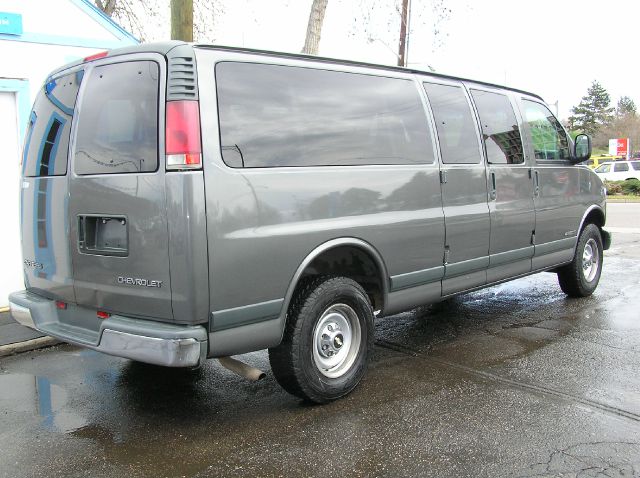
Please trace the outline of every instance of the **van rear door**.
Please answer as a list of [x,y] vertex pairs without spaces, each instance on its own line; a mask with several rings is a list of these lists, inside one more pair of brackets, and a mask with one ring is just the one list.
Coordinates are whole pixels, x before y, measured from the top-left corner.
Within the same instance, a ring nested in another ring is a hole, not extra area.
[[75,297],[78,304],[126,315],[171,320],[172,316],[164,163],[160,161],[160,145],[164,145],[164,99],[166,63],[161,55],[138,54],[101,60],[87,64],[74,118],[74,141],[70,149],[71,165],[69,176],[69,237],[73,271]]
[[84,72],[81,66],[49,78],[36,97],[30,116],[26,133],[22,161],[21,204],[20,220],[25,288],[45,297],[70,302],[74,302],[73,275],[68,235],[69,225],[67,210],[69,193],[67,156],[75,103]]

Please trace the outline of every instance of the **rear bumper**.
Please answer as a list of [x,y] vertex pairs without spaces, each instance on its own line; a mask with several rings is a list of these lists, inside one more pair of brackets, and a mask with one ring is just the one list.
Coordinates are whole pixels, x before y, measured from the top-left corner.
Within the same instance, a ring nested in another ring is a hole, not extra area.
[[26,291],[14,292],[9,297],[11,315],[19,323],[66,342],[95,350],[112,355],[153,364],[171,367],[196,367],[207,357],[207,332],[204,326],[186,326],[169,324],[114,315],[104,320],[96,319],[96,311],[82,307],[70,305],[64,310],[58,309],[53,301]]

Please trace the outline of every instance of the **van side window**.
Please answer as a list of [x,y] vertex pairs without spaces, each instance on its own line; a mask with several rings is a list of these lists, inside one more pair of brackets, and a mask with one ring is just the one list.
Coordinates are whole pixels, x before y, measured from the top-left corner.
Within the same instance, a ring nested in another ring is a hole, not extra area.
[[433,148],[425,113],[417,88],[411,80],[398,79],[308,68],[246,63],[222,62],[216,65],[216,76],[222,156],[225,163],[232,167],[261,167],[432,163],[434,158]]
[[528,127],[534,152],[535,158],[539,160],[563,160],[569,158],[569,146],[567,136],[558,120],[555,117],[546,107],[538,103],[527,100],[523,100],[526,123]]
[[79,175],[96,174],[132,173],[156,171],[158,164],[158,108],[159,68],[157,63],[152,61],[134,61],[105,65],[94,68],[85,80],[86,84],[79,109],[77,136],[74,153],[74,170]]
[[433,112],[440,145],[443,164],[478,164],[481,159],[475,123],[470,106],[462,87],[430,83],[423,83]]
[[627,163],[614,163],[614,172],[625,172],[629,171],[629,167]]
[[490,164],[520,164],[524,162],[523,148],[517,120],[512,106],[507,96],[497,93],[471,89],[471,93],[478,110],[487,155],[487,159]]
[[81,70],[55,79],[49,79],[36,98],[30,117],[26,134],[23,155],[23,161],[24,175],[30,177],[65,175],[67,170],[67,160],[71,123],[78,91],[84,72]]

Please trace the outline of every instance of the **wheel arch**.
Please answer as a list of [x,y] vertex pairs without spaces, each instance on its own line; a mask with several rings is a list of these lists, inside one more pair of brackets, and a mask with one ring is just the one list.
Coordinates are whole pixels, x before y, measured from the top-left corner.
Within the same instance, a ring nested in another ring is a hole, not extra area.
[[361,285],[372,299],[374,310],[383,310],[387,302],[389,290],[388,272],[382,256],[376,248],[369,243],[361,239],[352,237],[344,237],[331,240],[321,244],[311,251],[298,266],[289,283],[279,318],[282,334],[284,330],[287,312],[296,289],[302,280],[307,276],[322,273],[331,273],[333,270],[317,270],[320,265],[336,265],[336,260],[346,254],[353,254],[360,259],[367,258],[375,268],[375,282],[380,290],[376,292],[368,282],[364,284],[348,272],[354,269],[343,264],[337,264],[337,271],[343,266],[345,273],[339,274],[352,278]]
[[598,205],[591,205],[585,212],[580,223],[577,233],[579,235],[580,233],[587,224],[592,223],[602,229],[605,223],[606,217],[604,210]]

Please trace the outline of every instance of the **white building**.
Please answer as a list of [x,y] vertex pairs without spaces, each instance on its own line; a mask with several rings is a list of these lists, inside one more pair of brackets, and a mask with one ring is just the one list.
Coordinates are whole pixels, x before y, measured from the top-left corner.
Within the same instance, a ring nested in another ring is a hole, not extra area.
[[136,44],[137,40],[103,14],[88,0],[0,0],[0,307],[8,305],[8,293],[24,288],[22,270],[19,225],[19,183],[22,142],[32,103],[50,71],[66,63],[83,58],[103,50]]

